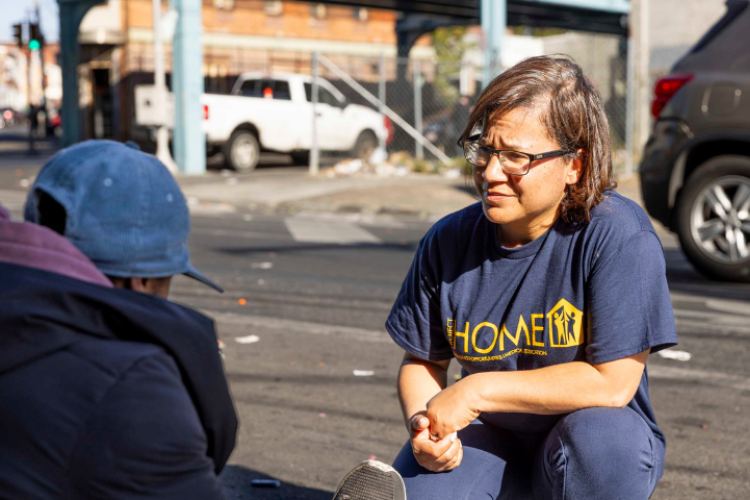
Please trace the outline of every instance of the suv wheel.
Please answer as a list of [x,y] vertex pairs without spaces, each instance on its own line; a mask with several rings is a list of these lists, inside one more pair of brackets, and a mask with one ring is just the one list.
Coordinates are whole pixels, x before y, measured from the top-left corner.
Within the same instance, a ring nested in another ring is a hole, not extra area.
[[260,148],[258,140],[254,134],[246,130],[238,130],[234,132],[225,146],[225,156],[227,165],[237,171],[248,172],[254,170],[258,163],[260,154]]
[[699,166],[689,178],[682,191],[677,208],[677,228],[682,248],[693,265],[710,278],[729,281],[750,282],[750,158],[742,156],[724,155],[710,159]]

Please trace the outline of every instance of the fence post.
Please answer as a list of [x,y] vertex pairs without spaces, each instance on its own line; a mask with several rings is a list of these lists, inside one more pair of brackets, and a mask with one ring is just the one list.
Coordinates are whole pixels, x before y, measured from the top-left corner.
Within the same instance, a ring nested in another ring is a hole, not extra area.
[[319,66],[319,52],[315,51],[312,56],[312,75],[313,77],[311,97],[312,101],[311,105],[312,109],[312,140],[310,156],[309,174],[313,176],[317,175],[319,171],[319,149],[318,140],[317,119],[318,113],[317,106],[319,95],[318,88]]
[[[417,60],[413,60],[413,75],[414,95],[415,117],[415,127],[418,133],[421,135],[423,134],[422,112],[422,94],[421,90],[422,85],[421,78],[420,62]],[[424,158],[423,144],[419,141],[416,141],[416,157],[420,159]]]
[[[379,62],[379,102],[380,100],[379,111],[381,115],[381,119],[384,123],[385,117],[385,111],[384,111],[386,99],[386,86],[385,63],[385,56],[384,52],[381,52]],[[379,147],[385,151],[386,146],[384,137],[379,137]]]
[[633,38],[629,35],[627,39],[627,59],[626,82],[626,127],[625,131],[626,147],[626,160],[624,177],[629,177],[635,172],[634,163],[634,134],[635,130],[634,123],[634,107],[635,87],[634,83],[635,63],[635,55]]

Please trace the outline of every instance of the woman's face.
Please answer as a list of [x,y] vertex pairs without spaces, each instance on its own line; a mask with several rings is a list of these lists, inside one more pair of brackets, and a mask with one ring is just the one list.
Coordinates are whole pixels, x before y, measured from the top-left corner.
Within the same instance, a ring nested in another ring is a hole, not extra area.
[[[580,159],[570,160],[561,157],[557,157],[534,161],[526,176],[512,176],[503,171],[497,157],[493,156],[486,167],[473,167],[473,177],[477,190],[481,196],[484,212],[487,218],[497,224],[511,224],[520,230],[525,226],[532,227],[539,224],[552,223],[557,218],[560,204],[564,196],[567,185],[576,183],[580,177],[581,163]],[[536,154],[558,150],[560,146],[557,141],[549,137],[540,119],[540,110],[536,108],[517,108],[502,115],[490,117],[488,125],[480,144],[496,149],[504,149]]]

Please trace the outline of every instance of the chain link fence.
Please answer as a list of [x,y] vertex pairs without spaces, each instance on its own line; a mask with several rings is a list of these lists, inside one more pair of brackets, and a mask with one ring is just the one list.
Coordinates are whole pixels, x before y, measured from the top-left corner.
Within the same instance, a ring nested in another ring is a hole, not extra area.
[[[469,61],[448,64],[428,59],[410,59],[374,57],[338,57],[332,54],[323,55],[373,95],[383,100],[383,103],[447,156],[460,163],[462,153],[456,142],[466,126],[472,109],[482,90],[482,67]],[[626,40],[613,36],[568,33],[544,38],[542,54],[568,54],[581,66],[600,94],[610,123],[614,169],[619,174],[626,173],[630,157],[627,152],[629,131],[628,112],[628,57]],[[386,149],[389,156],[396,154],[401,161],[406,156],[415,159],[418,167],[438,170],[440,159],[404,129],[394,124]],[[348,102],[369,107],[377,111],[378,107],[365,98],[327,67],[321,64],[319,76],[334,85],[346,98]],[[321,158],[326,159],[327,153],[323,150]],[[431,165],[423,165],[420,160],[424,160]]]

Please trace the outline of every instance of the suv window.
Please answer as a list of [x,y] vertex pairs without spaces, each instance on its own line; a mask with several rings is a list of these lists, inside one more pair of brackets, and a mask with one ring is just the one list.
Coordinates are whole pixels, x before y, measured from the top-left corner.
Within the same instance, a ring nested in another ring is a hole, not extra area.
[[727,10],[724,16],[702,37],[692,49],[690,53],[695,53],[701,50],[709,44],[720,33],[730,24],[748,7],[748,3],[729,0],[727,3]]
[[280,100],[291,100],[289,84],[287,81],[265,79],[261,80],[252,79],[244,81],[241,87],[240,92],[241,95],[247,97],[265,97],[266,93],[270,91],[272,93],[273,99]]
[[[323,86],[319,85],[318,88],[318,102],[321,103],[327,104],[334,107],[341,107],[341,102],[329,91]],[[306,83],[304,84],[306,96],[308,102],[312,102],[312,83]]]

